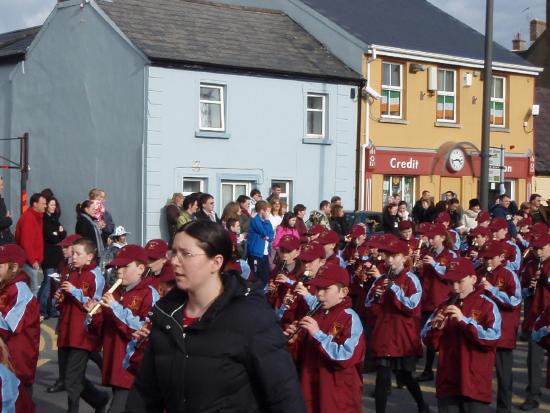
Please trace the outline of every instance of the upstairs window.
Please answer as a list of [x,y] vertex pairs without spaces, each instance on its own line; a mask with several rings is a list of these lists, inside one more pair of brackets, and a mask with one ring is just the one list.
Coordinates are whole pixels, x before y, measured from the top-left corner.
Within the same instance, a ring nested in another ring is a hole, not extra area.
[[224,86],[207,84],[201,84],[200,87],[200,129],[207,131],[225,131],[225,113]]
[[491,105],[490,122],[491,126],[498,127],[505,127],[505,114],[506,106],[505,108],[506,92],[506,83],[504,77],[494,76],[493,79],[492,88]]
[[307,95],[307,106],[306,110],[307,124],[307,136],[312,137],[326,137],[326,95],[309,93]]
[[444,122],[456,122],[456,70],[440,69],[438,71],[437,108],[437,121]]
[[402,102],[403,94],[402,83],[402,75],[403,65],[396,63],[382,63],[382,83],[381,106],[381,116],[385,117],[402,118]]

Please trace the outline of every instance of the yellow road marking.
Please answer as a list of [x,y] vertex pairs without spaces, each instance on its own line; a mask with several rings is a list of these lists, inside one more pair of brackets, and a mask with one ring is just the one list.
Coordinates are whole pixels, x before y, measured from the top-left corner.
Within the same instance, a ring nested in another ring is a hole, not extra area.
[[46,334],[47,334],[50,339],[51,343],[51,348],[53,351],[57,351],[57,336],[54,329],[43,323],[41,325],[41,330]]
[[37,363],[37,368],[38,368],[50,362],[50,359],[39,359]]
[[45,341],[42,335],[40,336],[39,347],[39,352],[40,352],[44,351],[45,345]]

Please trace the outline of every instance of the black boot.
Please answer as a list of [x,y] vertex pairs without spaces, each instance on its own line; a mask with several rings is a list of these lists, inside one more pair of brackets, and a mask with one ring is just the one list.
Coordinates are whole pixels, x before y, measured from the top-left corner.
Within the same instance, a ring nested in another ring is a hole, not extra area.
[[65,390],[65,386],[62,380],[61,379],[57,379],[54,384],[47,388],[46,391],[48,393],[55,393],[60,392]]
[[68,408],[67,413],[79,413],[79,400],[73,401],[70,399],[68,399]]

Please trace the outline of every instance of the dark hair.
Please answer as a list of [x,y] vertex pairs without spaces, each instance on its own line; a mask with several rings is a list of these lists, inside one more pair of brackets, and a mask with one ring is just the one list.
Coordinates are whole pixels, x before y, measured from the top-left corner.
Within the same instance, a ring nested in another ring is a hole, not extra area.
[[326,200],[325,200],[321,201],[321,202],[319,206],[320,210],[321,210],[325,207],[331,204],[330,203],[330,202]]
[[271,186],[271,189],[281,189],[281,185],[277,183],[273,183]]
[[268,202],[261,200],[255,204],[255,210],[258,214],[261,210],[267,209],[269,206]]
[[183,202],[182,207],[184,210],[188,210],[190,207],[194,205],[194,203],[198,201],[198,193],[191,193],[185,197]]
[[469,200],[469,209],[471,209],[477,206],[481,207],[480,201],[476,198]]
[[535,193],[531,195],[529,199],[529,202],[533,202],[537,197],[541,197],[541,195]]
[[301,212],[306,211],[306,209],[305,205],[301,204],[298,204],[294,206],[293,211],[295,215],[296,215]]
[[281,226],[287,228],[291,228],[289,224],[290,219],[295,218],[296,218],[296,215],[292,213],[288,212],[286,213],[285,213],[281,222]]
[[255,196],[256,195],[261,195],[261,191],[258,189],[252,189],[250,193],[250,196],[251,198]]
[[242,204],[249,200],[251,198],[245,195],[239,195],[239,196],[236,200],[237,203]]
[[228,218],[226,222],[226,227],[228,230],[236,224],[236,223],[241,222],[237,219],[233,218]]
[[506,194],[502,194],[498,196],[499,201],[501,201],[505,198],[507,198],[511,199],[509,195],[505,193]]
[[40,193],[48,200],[54,197],[54,195],[53,191],[49,188],[44,188]]
[[460,204],[460,201],[456,198],[450,198],[452,199],[448,200],[448,205]]
[[178,229],[176,233],[184,232],[197,241],[198,246],[203,250],[207,257],[212,258],[218,255],[223,255],[223,264],[221,268],[223,269],[227,263],[231,260],[233,249],[232,243],[228,233],[222,226],[209,220],[198,220],[196,221],[191,221],[179,229]]
[[95,201],[90,200],[86,200],[76,205],[76,214],[78,215],[82,213],[85,213],[85,209],[89,208],[93,203]]
[[87,254],[93,254],[95,255],[97,250],[96,245],[93,241],[87,238],[82,238],[75,240],[72,244],[72,246],[83,246],[84,249]]
[[404,206],[408,207],[408,205],[406,201],[403,200],[398,203],[398,207],[402,205],[406,205]]
[[59,217],[61,214],[61,210],[59,202],[54,196],[50,196],[52,197],[46,198],[46,200],[47,206],[51,201],[55,201],[56,203],[56,208],[53,215],[57,217]]
[[45,198],[46,200],[46,197],[40,193],[35,193],[30,197],[29,204],[31,206],[36,203],[39,202],[40,198]]
[[330,203],[333,204],[337,202],[342,200],[343,199],[339,196],[336,195],[331,198]]
[[203,209],[202,208],[203,204],[205,204],[209,199],[213,199],[214,197],[210,194],[206,193],[202,193],[199,198],[199,208]]
[[436,203],[435,207],[436,213],[442,212],[446,212],[447,211],[447,207],[448,205],[446,201],[440,201]]

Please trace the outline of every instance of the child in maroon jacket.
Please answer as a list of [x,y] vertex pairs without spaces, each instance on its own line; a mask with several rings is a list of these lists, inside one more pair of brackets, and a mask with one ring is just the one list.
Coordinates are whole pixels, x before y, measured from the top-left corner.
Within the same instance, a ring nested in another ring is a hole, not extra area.
[[511,412],[512,405],[513,376],[512,372],[513,360],[513,350],[516,345],[516,337],[519,324],[522,298],[521,291],[521,286],[517,275],[505,267],[507,250],[506,245],[499,241],[488,241],[484,246],[479,255],[484,259],[485,267],[480,282],[480,286],[491,299],[497,304],[502,316],[502,335],[497,344],[496,357],[496,373],[498,386],[497,401],[497,412]]
[[452,294],[441,304],[436,309],[423,328],[422,335],[425,344],[440,352],[436,381],[436,393],[440,413],[460,411],[473,412],[487,412],[492,399],[492,377],[495,360],[495,348],[501,336],[501,316],[496,303],[486,296],[483,290],[475,288],[477,278],[472,262],[465,258],[455,258],[449,263],[445,278],[452,286]]
[[26,388],[20,380],[15,376],[13,364],[10,360],[10,354],[7,346],[0,337],[0,404],[2,412],[31,413],[35,413],[35,405]]
[[317,290],[316,295],[321,307],[315,312],[311,312],[299,321],[289,326],[285,332],[290,338],[289,345],[298,347],[297,356],[298,368],[301,374],[301,383],[308,413],[360,413],[362,409],[362,397],[363,389],[362,368],[365,350],[365,344],[361,322],[358,316],[351,308],[351,300],[347,297],[349,284],[349,275],[345,269],[334,265],[328,265],[322,267],[311,283]]
[[[104,357],[102,373],[102,384],[111,387],[113,392],[113,397],[109,412],[114,413],[120,413],[124,411],[127,397],[134,380],[134,376],[122,366],[128,345],[132,338],[133,333],[143,327],[148,313],[159,298],[159,294],[147,278],[142,278],[146,271],[148,255],[145,249],[137,245],[127,245],[121,249],[115,258],[108,265],[117,268],[117,277],[122,280],[121,286],[112,293],[106,292],[99,302],[103,310],[92,317],[90,328],[96,331],[101,331]],[[98,301],[90,300],[85,306],[88,311],[92,310]]]
[[409,256],[409,246],[404,240],[396,240],[380,248],[386,255],[389,268],[387,273],[377,278],[367,297],[371,305],[371,310],[375,316],[375,323],[370,346],[376,359],[377,371],[375,394],[376,408],[376,413],[385,413],[388,394],[391,389],[391,375],[394,370],[399,383],[405,385],[416,402],[420,413],[429,412],[429,406],[425,402],[419,385],[412,375],[415,370],[417,358],[422,355],[422,348],[419,331],[420,315],[420,302],[422,294],[422,288],[419,280],[415,274],[409,271],[411,264]]
[[28,284],[29,278],[22,270],[26,258],[24,250],[16,244],[7,244],[0,247],[0,336],[6,343],[10,353],[15,374],[24,386],[32,393],[32,386],[34,382],[39,351],[40,332],[39,307],[37,300],[33,295]]
[[86,366],[91,352],[99,351],[100,347],[99,336],[86,330],[85,323],[87,315],[85,304],[91,299],[99,300],[103,292],[105,281],[104,276],[95,261],[95,245],[91,240],[83,238],[74,242],[72,248],[72,269],[61,283],[60,290],[56,293],[55,298],[59,304],[60,312],[58,332],[58,343],[60,363],[65,367],[64,378],[65,386],[68,396],[68,413],[77,413],[79,409],[79,400],[81,396],[86,402],[99,411],[106,406],[109,400],[108,394],[99,390],[89,381],[85,378]]

